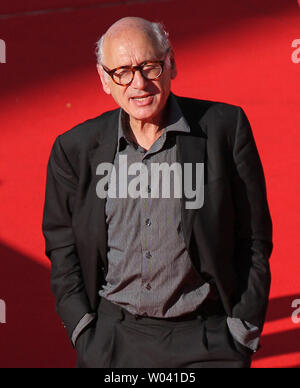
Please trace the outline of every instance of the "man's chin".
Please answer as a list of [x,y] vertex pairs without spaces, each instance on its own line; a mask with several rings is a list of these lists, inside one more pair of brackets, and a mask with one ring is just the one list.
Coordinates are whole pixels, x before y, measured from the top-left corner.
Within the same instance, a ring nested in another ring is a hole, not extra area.
[[137,109],[133,110],[130,110],[128,113],[131,119],[133,119],[139,121],[150,121],[154,118],[158,116],[159,112],[158,110],[153,109],[149,109],[149,107],[145,108],[146,107]]

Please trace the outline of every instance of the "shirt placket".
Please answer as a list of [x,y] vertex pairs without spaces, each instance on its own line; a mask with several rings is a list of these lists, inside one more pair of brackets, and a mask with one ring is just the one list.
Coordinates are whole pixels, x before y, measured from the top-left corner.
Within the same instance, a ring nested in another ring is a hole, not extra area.
[[140,202],[141,241],[142,253],[141,261],[142,259],[141,268],[141,304],[140,306],[142,315],[147,315],[146,311],[146,307],[148,311],[151,305],[148,299],[151,299],[151,291],[153,286],[151,283],[153,269],[153,265],[155,258],[153,252],[151,248],[151,242],[153,235],[153,227],[151,213],[151,203],[150,188],[149,184],[150,180],[150,174],[151,172],[150,167],[151,161],[154,156],[149,153],[145,153],[142,160],[142,164],[146,167],[147,183],[148,183],[145,192],[147,196],[139,198]]
[[153,240],[157,238],[156,233],[155,226],[152,221],[154,218],[152,213],[154,210],[151,195],[151,163],[154,163],[157,158],[157,152],[162,149],[165,139],[165,135],[163,135],[153,145],[145,154],[141,162],[146,166],[148,181],[146,192],[147,192],[147,198],[140,198],[141,208],[140,214],[141,220],[141,236],[142,256],[141,271],[142,275],[141,288],[141,306],[142,315],[148,315],[144,311],[147,309],[150,314],[154,312],[149,311],[149,306],[153,306],[152,299],[152,292],[155,286],[153,283],[155,263],[157,259],[153,250]]

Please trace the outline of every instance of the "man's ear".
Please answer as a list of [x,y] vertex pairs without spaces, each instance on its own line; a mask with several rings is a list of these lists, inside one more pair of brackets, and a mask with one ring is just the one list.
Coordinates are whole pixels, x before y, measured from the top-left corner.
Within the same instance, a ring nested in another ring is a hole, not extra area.
[[107,78],[106,74],[103,69],[101,65],[97,65],[97,70],[100,77],[103,89],[105,93],[110,95],[111,93],[110,87],[109,84],[109,80]]
[[173,50],[171,50],[170,57],[171,73],[171,78],[172,80],[176,78],[177,74],[177,68],[174,56],[174,54]]

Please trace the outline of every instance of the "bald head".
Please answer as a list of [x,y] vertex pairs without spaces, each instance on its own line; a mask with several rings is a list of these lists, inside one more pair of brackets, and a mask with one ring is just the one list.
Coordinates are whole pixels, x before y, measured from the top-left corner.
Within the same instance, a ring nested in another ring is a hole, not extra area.
[[98,64],[104,63],[105,54],[111,45],[117,40],[126,40],[129,42],[131,38],[137,36],[143,37],[153,44],[153,46],[156,47],[158,52],[162,54],[171,46],[168,38],[168,34],[160,23],[153,23],[144,19],[136,17],[125,17],[114,23],[100,39],[97,43],[97,48],[96,52]]
[[110,27],[97,44],[97,53],[98,61],[97,70],[100,77],[104,92],[112,96],[115,101],[129,116],[130,124],[138,128],[147,124],[156,128],[163,123],[164,111],[171,89],[171,81],[176,77],[177,71],[174,56],[168,40],[168,35],[159,23],[153,23],[137,17],[127,17],[119,20]]
[[130,29],[132,30],[144,32],[149,34],[149,36],[153,35],[153,32],[152,23],[144,19],[136,17],[126,17],[121,19],[116,22],[107,30],[106,34],[105,34],[107,38],[110,38],[116,35],[119,35],[126,31]]

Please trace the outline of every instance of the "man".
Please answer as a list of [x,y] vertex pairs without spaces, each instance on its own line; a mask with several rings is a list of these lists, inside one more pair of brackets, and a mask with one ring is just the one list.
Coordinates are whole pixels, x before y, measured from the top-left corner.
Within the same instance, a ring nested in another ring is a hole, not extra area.
[[[249,123],[242,109],[231,105],[178,97],[171,93],[171,83],[177,72],[172,47],[162,26],[139,18],[127,17],[114,23],[98,42],[98,70],[104,91],[112,96],[120,108],[88,121],[57,137],[49,159],[43,226],[47,255],[52,262],[51,285],[57,304],[57,311],[78,354],[77,366],[83,368],[119,367],[170,368],[197,367],[224,367],[237,368],[250,367],[252,354],[259,348],[259,339],[264,324],[270,285],[269,257],[272,251],[272,224],[268,208],[263,170]],[[152,174],[155,166],[170,167],[168,176],[159,173],[156,182]]]

